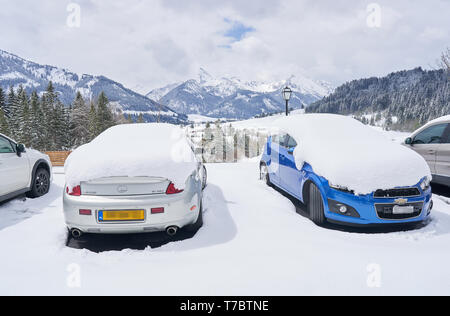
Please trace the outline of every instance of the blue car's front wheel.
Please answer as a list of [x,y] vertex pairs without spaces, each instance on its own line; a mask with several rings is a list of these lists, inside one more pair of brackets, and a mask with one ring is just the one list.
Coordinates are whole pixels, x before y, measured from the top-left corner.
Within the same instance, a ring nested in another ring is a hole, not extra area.
[[314,183],[311,183],[309,187],[309,198],[307,206],[309,212],[310,218],[315,224],[319,225],[323,225],[326,221],[324,213],[324,206],[322,196],[319,189],[318,188]]

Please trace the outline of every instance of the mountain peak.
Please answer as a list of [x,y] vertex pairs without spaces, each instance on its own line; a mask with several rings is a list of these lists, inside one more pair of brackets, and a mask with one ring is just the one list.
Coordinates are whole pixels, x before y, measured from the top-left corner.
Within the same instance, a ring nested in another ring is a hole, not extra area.
[[171,85],[151,91],[147,96],[154,98],[178,112],[184,114],[195,114],[213,117],[235,119],[246,119],[262,113],[271,113],[281,111],[286,106],[281,96],[281,90],[288,84],[294,92],[291,102],[292,108],[299,108],[321,99],[330,93],[330,89],[323,84],[302,76],[290,76],[288,80],[276,81],[251,81],[247,82],[235,77],[214,77],[203,68],[199,69],[198,79],[189,79],[182,83]]
[[199,81],[201,83],[205,83],[213,79],[212,75],[209,74],[204,68],[200,67],[198,75]]
[[101,92],[105,93],[110,101],[111,107],[133,116],[136,116],[142,113],[146,121],[156,121],[158,115],[162,122],[169,122],[174,123],[187,121],[187,117],[179,114],[166,107],[159,104],[138,93],[126,88],[121,84],[102,76],[83,75],[74,73],[62,68],[46,65],[41,65],[27,60],[0,49],[0,87],[6,91],[10,87],[16,88],[21,84],[28,94],[35,90],[40,94],[45,92],[49,82],[52,81],[54,87],[58,94],[61,101],[66,105],[72,104],[77,92],[81,93],[83,97],[89,100],[98,96]]

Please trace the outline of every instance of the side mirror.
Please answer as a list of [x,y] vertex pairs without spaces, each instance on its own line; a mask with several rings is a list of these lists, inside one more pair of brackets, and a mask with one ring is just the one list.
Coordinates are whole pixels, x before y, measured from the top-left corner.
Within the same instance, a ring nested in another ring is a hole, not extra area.
[[295,154],[294,153],[295,148],[289,148],[288,150],[288,154],[291,155]]
[[22,144],[17,144],[16,148],[16,152],[19,157],[21,156],[21,154],[25,152],[25,146]]
[[413,139],[410,137],[405,140],[405,144],[410,145],[414,144],[413,143]]

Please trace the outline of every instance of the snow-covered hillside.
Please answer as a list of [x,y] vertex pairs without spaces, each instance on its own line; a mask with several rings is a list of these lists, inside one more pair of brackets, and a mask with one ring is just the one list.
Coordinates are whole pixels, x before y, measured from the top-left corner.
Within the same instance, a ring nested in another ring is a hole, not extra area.
[[20,84],[29,92],[36,89],[40,94],[46,89],[49,81],[52,81],[55,88],[59,95],[60,99],[66,106],[73,102],[77,91],[81,91],[82,96],[89,100],[97,97],[103,90],[110,101],[113,108],[117,110],[121,110],[125,113],[138,115],[142,113],[146,121],[156,121],[156,117],[160,114],[160,121],[176,123],[186,121],[188,117],[179,114],[166,107],[135,92],[114,81],[102,76],[95,76],[84,74],[77,74],[64,69],[46,65],[40,65],[36,63],[28,61],[10,53],[0,50],[0,87],[6,91],[11,86],[17,88]]
[[303,76],[292,76],[287,80],[268,82],[253,81],[247,82],[234,77],[226,77],[218,78],[214,77],[201,68],[198,77],[181,83],[172,84],[152,91],[146,96],[156,100],[180,113],[201,115],[213,117],[221,117],[231,119],[242,119],[249,118],[262,113],[271,113],[283,110],[285,105],[281,95],[281,90],[287,85],[293,89],[294,93],[290,102],[290,107],[297,108],[308,105],[330,94],[333,90],[331,86],[324,82],[317,82]]

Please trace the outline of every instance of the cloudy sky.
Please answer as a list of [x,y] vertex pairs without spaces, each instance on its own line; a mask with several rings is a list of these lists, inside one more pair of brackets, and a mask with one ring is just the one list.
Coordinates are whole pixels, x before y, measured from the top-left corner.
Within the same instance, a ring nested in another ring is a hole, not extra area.
[[[183,80],[195,76],[201,66],[216,76],[227,75],[237,76],[247,80],[269,80],[286,78],[292,74],[302,74],[317,80],[325,80],[337,85],[349,80],[376,75],[384,75],[390,72],[420,66],[427,68],[434,66],[441,52],[450,45],[450,0],[398,0],[384,1],[336,0],[332,1],[286,0],[126,0],[82,0],[72,1],[50,0],[0,0],[0,48],[35,62],[63,67],[75,72],[106,76],[142,93],[169,83]],[[78,4],[80,10],[79,21],[77,7],[69,4]]]

